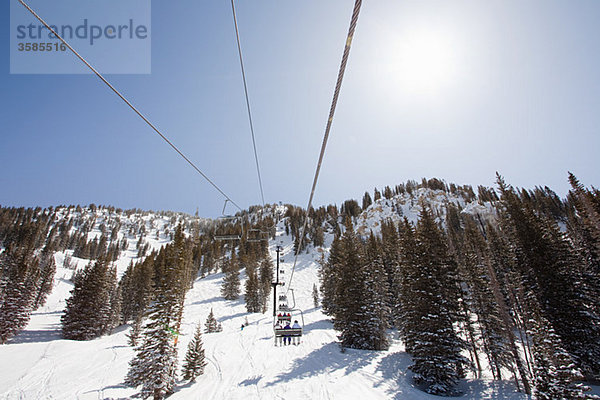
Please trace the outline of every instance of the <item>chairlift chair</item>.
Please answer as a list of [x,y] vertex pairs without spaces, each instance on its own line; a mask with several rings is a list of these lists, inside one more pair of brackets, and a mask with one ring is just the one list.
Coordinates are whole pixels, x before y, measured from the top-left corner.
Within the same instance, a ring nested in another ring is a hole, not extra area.
[[259,229],[252,229],[248,230],[248,236],[246,240],[248,242],[259,242],[268,241],[268,232],[264,232]]
[[[226,232],[228,233],[222,232],[221,234],[217,233],[214,235],[214,239],[218,241],[235,241],[241,239],[241,228],[234,233]],[[222,215],[218,219],[223,222],[223,224],[231,221],[235,221],[237,218],[236,216],[230,215],[225,214],[226,205],[229,200],[225,200],[225,203],[222,211]]]
[[[283,295],[279,297],[280,302],[279,311],[282,311],[275,317],[274,324],[274,337],[276,346],[280,346],[283,344],[292,344],[296,345],[300,344],[303,334],[304,324],[303,311],[295,308],[295,298],[292,290],[291,289],[293,300],[293,306],[289,307],[287,300],[287,296]],[[293,321],[297,321],[297,315],[300,314],[301,324],[301,328],[292,328],[284,329],[285,325]]]

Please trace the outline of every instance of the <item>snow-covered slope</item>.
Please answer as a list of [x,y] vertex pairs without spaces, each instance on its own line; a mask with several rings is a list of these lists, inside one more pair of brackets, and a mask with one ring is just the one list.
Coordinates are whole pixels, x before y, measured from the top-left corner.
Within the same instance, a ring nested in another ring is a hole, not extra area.
[[[264,314],[247,314],[242,296],[238,301],[225,301],[220,294],[222,273],[197,279],[186,297],[184,316],[179,343],[181,361],[197,323],[205,321],[211,309],[223,326],[223,332],[202,335],[208,363],[204,374],[193,384],[180,381],[171,399],[303,399],[436,399],[413,387],[408,369],[410,359],[399,340],[394,340],[390,350],[385,352],[348,350],[341,352],[331,323],[319,308],[313,308],[312,285],[318,282],[318,258],[329,249],[314,249],[309,247],[309,252],[300,255],[292,283],[297,307],[303,310],[305,334],[299,346],[274,347],[271,310]],[[69,280],[73,270],[58,267],[54,290],[43,308],[34,312],[27,328],[6,345],[0,347],[0,399],[130,399],[137,391],[122,384],[134,352],[127,344],[128,325],[119,328],[111,335],[86,342],[63,340],[60,334],[60,316],[72,285]],[[460,385],[466,399],[526,399],[526,395],[515,393],[513,383],[467,379]],[[278,224],[276,240],[270,243],[271,256],[275,257],[275,245],[284,247],[283,279],[288,285],[293,259],[291,237],[286,236],[283,221]],[[378,201],[366,213],[365,223],[370,224],[387,215],[376,216],[374,209],[388,207],[387,201]],[[134,248],[122,254],[119,264],[120,270],[138,255]],[[150,230],[146,237],[155,238],[155,230],[164,231],[164,226],[156,215],[154,231]],[[169,239],[160,236],[150,242],[153,247],[166,243]],[[403,210],[405,214],[417,212],[413,205]],[[57,254],[57,265],[61,267],[63,254]],[[239,329],[246,319],[251,324],[244,329]],[[331,236],[327,235],[325,245],[331,244]],[[82,266],[87,261],[79,260]]]
[[379,234],[381,221],[389,219],[396,223],[405,217],[411,222],[416,223],[419,217],[419,214],[424,206],[431,207],[439,216],[443,218],[446,212],[446,204],[452,204],[457,205],[463,213],[474,214],[478,214],[485,219],[489,219],[494,218],[495,214],[494,206],[490,202],[480,203],[475,199],[472,201],[467,201],[463,196],[440,190],[435,190],[427,188],[419,188],[410,193],[406,192],[402,194],[395,195],[389,199],[383,198],[377,200],[361,213],[355,224],[357,232],[362,235],[365,235],[372,231]]

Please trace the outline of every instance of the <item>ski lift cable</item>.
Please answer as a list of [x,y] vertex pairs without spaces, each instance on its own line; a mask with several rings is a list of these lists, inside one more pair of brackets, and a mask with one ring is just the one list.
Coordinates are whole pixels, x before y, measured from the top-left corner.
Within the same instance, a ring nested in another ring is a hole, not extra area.
[[154,125],[129,101],[89,63],[60,35],[53,29],[23,0],[18,1],[56,37],[78,58],[101,80],[119,97],[152,129],[196,171],[222,195],[230,202],[241,211],[242,211],[241,207],[236,204],[230,197],[205,174],[181,151]]
[[303,241],[309,218],[309,213],[312,203],[320,171],[326,148],[341,87],[349,55],[352,42],[360,11],[362,0],[356,0],[355,3],[348,33],[338,75],[328,119],[322,144],[309,199],[304,223],[301,232],[300,237],[294,258],[294,262],[287,289],[286,294],[290,289],[299,254],[302,247]]
[[243,82],[246,103],[249,122],[252,140],[254,154],[257,172],[260,191],[263,209],[265,205],[265,201],[262,180],[259,164],[259,160],[257,150],[251,110],[249,99],[247,84],[244,65],[241,46],[238,26],[235,6],[234,4],[234,0],[231,0],[231,4],[236,36],[240,65]]

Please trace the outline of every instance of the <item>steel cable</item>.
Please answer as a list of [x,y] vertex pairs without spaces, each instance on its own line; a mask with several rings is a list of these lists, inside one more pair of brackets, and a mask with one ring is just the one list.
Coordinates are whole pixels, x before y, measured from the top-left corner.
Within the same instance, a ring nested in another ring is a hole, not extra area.
[[257,152],[254,129],[250,104],[244,66],[239,33],[236,12],[234,2],[234,0],[231,0],[231,4],[236,36],[239,58],[244,87],[245,97],[250,128],[253,146],[254,153],[257,172],[260,190],[261,197],[263,209],[265,205],[265,201],[262,180]]
[[343,54],[341,63],[338,74],[337,81],[334,91],[333,98],[322,144],[309,199],[304,222],[297,247],[291,274],[286,293],[290,290],[292,280],[297,263],[299,253],[302,248],[304,237],[308,223],[310,211],[317,183],[329,136],[343,79],[348,59],[352,42],[360,11],[362,0],[356,0],[354,7],[350,25]]
[[71,51],[76,56],[100,79],[119,97],[149,126],[195,170],[223,196],[242,212],[241,206],[239,206],[226,194],[186,156],[165,136],[134,106],[110,83],[89,63],[63,38],[54,30],[28,5],[22,0],[18,1],[37,19]]

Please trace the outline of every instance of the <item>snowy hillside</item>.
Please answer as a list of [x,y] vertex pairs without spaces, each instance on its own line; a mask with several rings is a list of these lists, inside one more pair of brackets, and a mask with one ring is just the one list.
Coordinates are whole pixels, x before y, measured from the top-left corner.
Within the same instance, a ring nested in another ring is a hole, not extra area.
[[395,195],[389,199],[383,198],[377,200],[359,215],[355,225],[357,232],[362,235],[368,234],[371,230],[375,233],[379,233],[381,219],[382,220],[390,219],[396,223],[405,217],[411,222],[416,223],[420,212],[425,205],[434,209],[437,214],[442,220],[445,215],[445,206],[449,204],[453,204],[459,207],[463,213],[474,214],[478,214],[485,219],[490,219],[495,217],[495,210],[493,206],[490,202],[481,203],[476,199],[469,201],[463,196],[440,190],[435,190],[427,188],[419,188],[411,193],[407,192]]
[[[340,350],[332,324],[319,308],[314,308],[312,296],[313,283],[318,285],[318,260],[328,247],[310,250],[300,255],[292,283],[297,307],[303,310],[305,334],[299,346],[274,347],[271,309],[265,314],[247,314],[243,297],[236,301],[224,301],[220,292],[223,274],[219,273],[196,279],[192,289],[187,293],[178,349],[181,361],[198,322],[204,323],[211,309],[224,328],[222,332],[202,335],[208,363],[204,374],[193,384],[180,381],[172,399],[436,399],[414,387],[408,369],[410,358],[396,338],[388,351]],[[54,289],[45,306],[34,312],[27,328],[0,348],[0,399],[130,399],[137,391],[122,385],[134,352],[127,342],[128,324],[117,329],[113,334],[90,341],[72,341],[61,339],[60,318],[73,284],[69,280],[74,270],[62,266],[66,255],[71,256],[71,263],[83,267],[88,260],[74,258],[67,252],[56,253],[57,270]],[[120,217],[119,239],[128,238],[130,244],[117,261],[118,269],[121,274],[130,262],[139,258],[136,243],[143,225],[144,239],[151,248],[158,248],[171,240],[169,233],[178,222],[189,223],[197,219],[180,215],[160,215],[148,213]],[[382,218],[406,216],[414,221],[420,206],[414,198],[397,196],[392,199],[378,199],[357,220],[358,229],[375,229]],[[465,379],[460,386],[464,399],[526,399],[525,395],[516,392],[512,383],[494,381],[488,376],[481,380]],[[269,252],[275,260],[275,246],[283,246],[282,278],[287,286],[293,262],[293,240],[286,235],[284,221],[277,224],[276,240],[270,242]],[[100,235],[100,223],[111,225],[115,214],[93,213],[97,221],[89,235]],[[442,204],[449,198],[431,190],[419,192],[418,196],[426,196]],[[466,209],[477,209],[481,214],[492,215],[488,206],[462,202]],[[327,233],[324,246],[330,246],[332,235]],[[244,330],[239,329],[246,320],[250,323]]]

